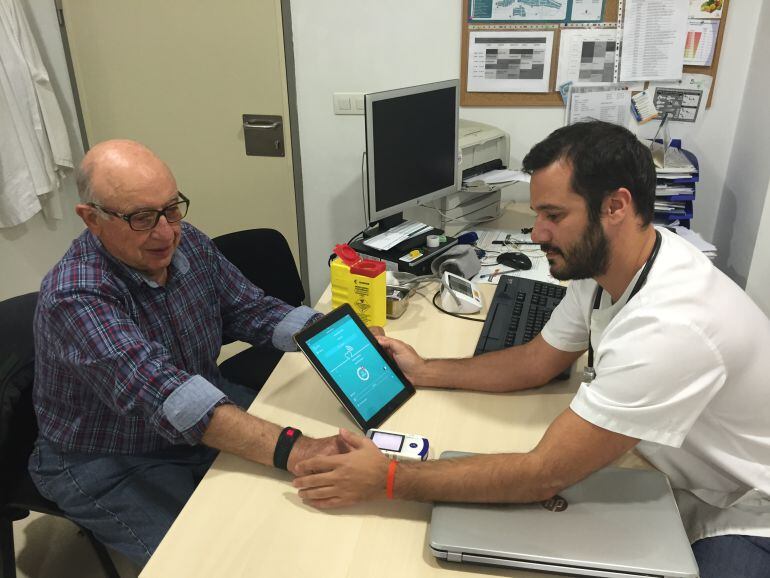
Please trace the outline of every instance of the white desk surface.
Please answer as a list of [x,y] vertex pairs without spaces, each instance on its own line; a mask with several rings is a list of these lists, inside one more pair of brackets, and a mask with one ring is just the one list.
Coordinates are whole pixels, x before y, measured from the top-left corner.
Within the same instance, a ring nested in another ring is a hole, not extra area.
[[[141,577],[292,577],[422,577],[467,574],[540,578],[541,573],[436,561],[427,547],[431,505],[426,503],[378,501],[324,513],[302,504],[288,474],[223,453],[218,457],[142,573]],[[508,394],[490,394],[442,390],[419,391],[382,426],[386,429],[421,434],[429,438],[433,458],[446,450],[485,452],[525,452],[534,447],[552,420],[567,407],[579,384],[580,367],[575,367],[568,381],[553,383],[534,390]],[[329,436],[342,427],[357,431],[352,421],[301,353],[286,353],[249,410],[253,414],[280,424],[297,426],[310,436]],[[429,301],[436,288],[429,287],[413,297],[403,317],[386,323],[386,332],[413,345],[425,357],[471,356],[483,324],[440,314]],[[511,207],[495,226],[517,228],[532,222],[525,206]],[[619,465],[644,467],[644,462],[634,454],[627,454],[618,461]],[[321,311],[331,308],[328,289],[317,305]],[[494,288],[485,285],[486,294],[490,299]]]

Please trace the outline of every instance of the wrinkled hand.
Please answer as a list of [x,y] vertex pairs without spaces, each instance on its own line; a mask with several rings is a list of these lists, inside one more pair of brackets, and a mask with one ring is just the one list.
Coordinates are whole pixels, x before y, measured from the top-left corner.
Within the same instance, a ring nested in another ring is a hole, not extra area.
[[370,331],[375,337],[380,336],[385,336],[385,332],[383,327],[381,326],[371,326],[367,328],[370,330]]
[[385,336],[377,337],[378,342],[395,361],[410,382],[414,385],[422,385],[420,378],[420,374],[426,363],[424,359],[420,357],[412,347],[401,341],[391,338]]
[[287,462],[287,470],[296,475],[297,475],[296,467],[301,462],[316,456],[329,456],[349,452],[349,445],[338,435],[318,439],[302,436],[296,441],[292,449]]
[[297,477],[292,484],[299,489],[299,495],[305,503],[320,509],[334,508],[355,504],[363,501],[384,498],[386,494],[386,484],[389,460],[370,439],[355,435],[341,428],[339,436],[349,450],[348,454],[323,457],[314,457],[299,463],[296,468]]

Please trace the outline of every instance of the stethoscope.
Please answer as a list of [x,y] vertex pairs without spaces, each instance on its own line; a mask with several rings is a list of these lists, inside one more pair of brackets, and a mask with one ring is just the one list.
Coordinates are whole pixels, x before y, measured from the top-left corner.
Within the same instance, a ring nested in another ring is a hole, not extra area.
[[[594,366],[594,352],[591,341],[591,323],[593,310],[599,310],[603,290],[602,286],[598,284],[595,294],[592,308],[589,314],[589,333],[588,337],[589,341],[588,358],[588,362],[584,370],[583,379],[584,383],[590,383],[596,376],[596,372]],[[656,239],[650,255],[626,302],[630,301],[645,283],[651,268],[656,258],[660,248],[662,238],[660,232],[656,230]]]

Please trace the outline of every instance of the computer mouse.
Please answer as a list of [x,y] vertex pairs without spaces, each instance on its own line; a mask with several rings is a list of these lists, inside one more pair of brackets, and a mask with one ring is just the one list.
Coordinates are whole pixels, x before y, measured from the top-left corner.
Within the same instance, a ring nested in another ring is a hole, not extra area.
[[528,270],[532,268],[532,263],[529,257],[520,252],[505,252],[507,253],[502,253],[497,256],[497,263],[506,266],[519,270]]

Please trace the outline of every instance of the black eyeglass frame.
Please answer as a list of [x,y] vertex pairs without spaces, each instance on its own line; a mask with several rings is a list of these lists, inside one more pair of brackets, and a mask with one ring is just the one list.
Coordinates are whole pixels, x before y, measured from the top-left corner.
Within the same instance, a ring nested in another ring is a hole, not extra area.
[[[128,214],[124,214],[104,208],[102,206],[92,202],[86,204],[105,213],[119,218],[127,222],[130,228],[135,231],[146,231],[154,229],[157,225],[161,216],[165,217],[168,223],[175,223],[183,220],[189,210],[190,200],[180,191],[176,191],[181,200],[171,204],[161,210],[149,209],[142,209]],[[132,217],[143,213],[155,213],[155,219],[153,225],[147,228],[137,229],[131,223]],[[184,204],[184,211],[179,219],[171,220],[167,216],[166,212],[180,206]]]

